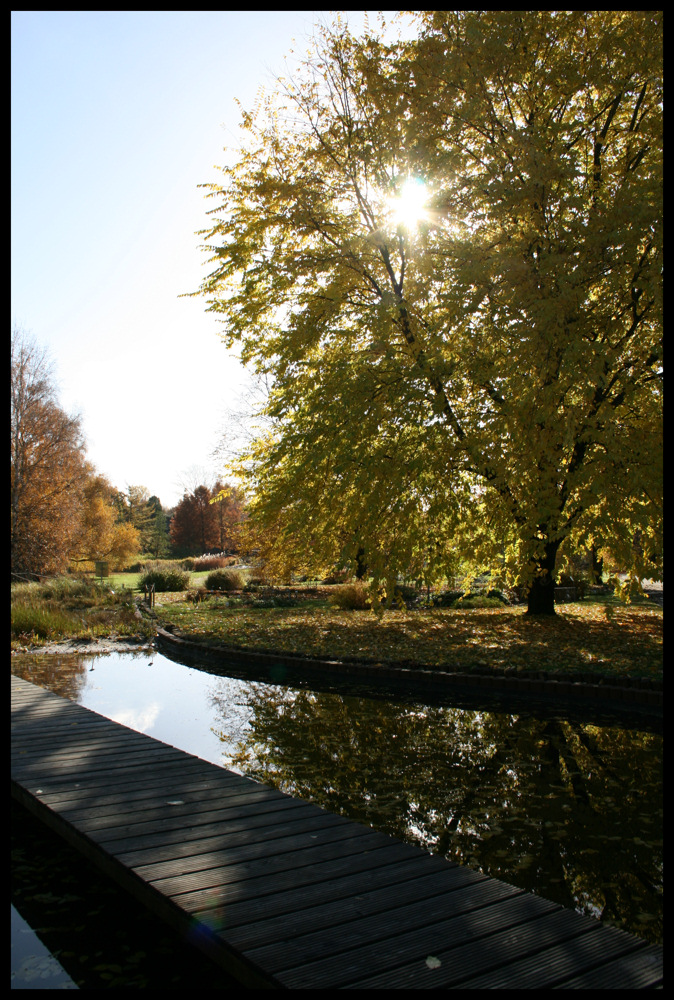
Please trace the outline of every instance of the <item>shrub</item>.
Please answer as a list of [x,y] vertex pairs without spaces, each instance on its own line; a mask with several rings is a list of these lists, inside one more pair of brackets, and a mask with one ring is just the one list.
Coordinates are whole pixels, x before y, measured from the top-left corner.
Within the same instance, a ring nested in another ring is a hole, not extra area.
[[128,573],[139,573],[144,571],[146,567],[146,563],[143,561],[136,561],[136,562],[129,564],[124,568],[123,572]]
[[354,584],[345,584],[341,586],[330,596],[329,601],[332,606],[344,610],[363,610],[371,608],[371,598],[366,588],[360,583]]
[[166,569],[158,565],[153,568],[147,570],[139,580],[138,587],[142,590],[150,587],[153,583],[156,592],[173,592],[186,590],[189,584],[189,573],[185,572],[174,566]]
[[271,605],[280,608],[293,608],[301,606],[303,603],[302,599],[295,596],[289,596],[281,594],[277,594],[271,599]]
[[412,603],[417,600],[418,594],[417,589],[412,586],[404,584],[395,584],[392,603],[400,608],[404,608],[408,604]]
[[120,596],[105,582],[101,583],[93,578],[69,576],[59,576],[46,579],[43,583],[25,584],[12,586],[12,600],[19,598],[24,599],[26,603],[53,603],[72,608],[88,607],[119,603]]
[[450,591],[445,591],[435,597],[433,601],[434,606],[439,607],[443,607],[445,608],[454,606],[455,602],[463,596],[463,591],[449,590]]
[[205,589],[199,589],[194,591],[190,591],[186,594],[185,599],[188,602],[196,604],[209,599],[210,595]]
[[195,569],[195,564],[196,560],[192,557],[188,557],[181,560],[180,565],[183,570],[189,572],[193,572]]
[[202,571],[222,569],[229,566],[236,564],[238,560],[235,556],[212,555],[210,556],[205,556],[192,560],[193,564],[193,570],[198,572]]
[[467,596],[459,599],[451,606],[458,610],[464,609],[487,608],[499,608],[503,607],[503,602],[499,599],[494,597],[490,597],[480,594],[471,594]]
[[345,584],[353,575],[351,571],[347,569],[337,570],[326,576],[321,582],[324,585]]
[[209,574],[206,580],[206,590],[227,591],[243,590],[245,581],[241,573],[235,571],[219,569]]

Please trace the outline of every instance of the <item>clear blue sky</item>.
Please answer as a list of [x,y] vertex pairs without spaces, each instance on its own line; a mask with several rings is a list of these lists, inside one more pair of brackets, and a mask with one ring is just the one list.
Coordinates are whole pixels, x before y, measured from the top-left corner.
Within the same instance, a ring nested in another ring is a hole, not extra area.
[[[246,375],[218,338],[219,323],[205,312],[205,301],[178,296],[195,290],[208,269],[195,232],[206,226],[208,203],[198,185],[219,179],[216,167],[226,163],[223,147],[237,145],[240,114],[234,98],[250,109],[260,84],[272,90],[275,76],[286,72],[285,55],[305,55],[315,22],[331,17],[322,11],[194,12],[16,11],[12,12],[12,320],[48,348],[55,363],[62,406],[82,414],[90,461],[116,485],[143,484],[168,507],[180,500],[183,474],[199,468],[217,472],[210,456],[225,430],[225,413],[240,393]],[[348,12],[354,30],[362,23],[362,12]]]

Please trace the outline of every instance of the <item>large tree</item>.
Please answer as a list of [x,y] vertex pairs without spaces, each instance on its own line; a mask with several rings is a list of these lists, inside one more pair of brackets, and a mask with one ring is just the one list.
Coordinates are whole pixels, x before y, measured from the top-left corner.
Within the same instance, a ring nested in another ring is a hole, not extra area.
[[206,242],[216,266],[200,289],[226,326],[225,339],[273,383],[267,410],[274,429],[251,449],[241,464],[252,494],[250,517],[307,562],[364,561],[377,579],[407,572],[430,580],[447,571],[459,554],[528,588],[530,613],[553,613],[554,578],[565,557],[582,546],[611,553],[636,579],[661,573],[662,101],[661,11],[436,11],[417,13],[415,39],[387,44],[371,35],[355,40],[342,25],[326,30],[303,70],[242,120],[247,137],[237,162],[210,191],[217,204]]
[[170,542],[167,516],[162,507],[160,499],[154,495],[149,499],[148,504],[154,512],[146,538],[145,549],[153,555],[155,559],[162,558],[170,554]]
[[214,507],[210,504],[211,492],[208,487],[202,484],[189,493],[185,493],[175,509],[170,526],[170,536],[173,547],[179,554],[188,555],[204,554],[210,549],[217,548],[219,543],[219,535]]
[[171,541],[178,553],[190,555],[201,554],[213,549],[221,551],[236,549],[238,537],[238,529],[242,514],[241,494],[236,489],[218,481],[212,489],[202,483],[190,492],[185,492],[182,499],[176,508],[170,526]]
[[129,521],[140,535],[142,551],[148,551],[149,539],[152,533],[153,524],[156,513],[158,498],[150,496],[148,489],[142,485],[128,485],[125,497],[125,519]]
[[32,576],[65,570],[78,536],[84,487],[91,470],[86,461],[79,417],[69,415],[58,405],[52,369],[47,353],[24,331],[15,328],[11,341],[11,568],[13,576]]
[[218,480],[212,488],[210,503],[213,508],[214,521],[218,536],[218,546],[221,551],[237,552],[243,515],[243,499],[239,490],[229,484],[225,484]]
[[83,498],[81,506],[79,532],[73,556],[75,562],[91,562],[110,559],[116,567],[121,568],[140,551],[141,542],[140,533],[129,521],[125,521],[118,511],[116,501],[118,493],[105,477],[99,474],[92,474],[83,487]]

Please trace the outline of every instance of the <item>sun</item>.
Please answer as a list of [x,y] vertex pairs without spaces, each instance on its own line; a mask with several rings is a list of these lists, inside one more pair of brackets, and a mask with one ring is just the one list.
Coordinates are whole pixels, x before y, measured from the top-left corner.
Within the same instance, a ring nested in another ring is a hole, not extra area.
[[393,219],[397,227],[401,226],[407,229],[412,229],[420,222],[428,218],[428,213],[426,205],[429,195],[425,184],[417,179],[411,178],[406,181],[397,195],[388,201],[393,213]]

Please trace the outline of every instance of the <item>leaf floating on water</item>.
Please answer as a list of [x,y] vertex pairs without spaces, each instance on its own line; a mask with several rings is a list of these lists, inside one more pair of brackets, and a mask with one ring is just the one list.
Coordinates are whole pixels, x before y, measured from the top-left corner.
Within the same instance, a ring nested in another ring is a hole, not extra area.
[[176,805],[180,805],[185,804],[183,800],[168,800],[166,804],[174,806]]
[[436,956],[428,955],[425,961],[428,968],[431,969],[439,968],[442,963]]

